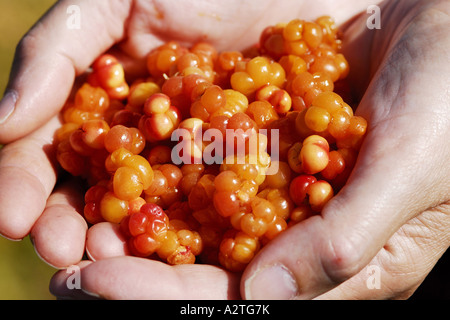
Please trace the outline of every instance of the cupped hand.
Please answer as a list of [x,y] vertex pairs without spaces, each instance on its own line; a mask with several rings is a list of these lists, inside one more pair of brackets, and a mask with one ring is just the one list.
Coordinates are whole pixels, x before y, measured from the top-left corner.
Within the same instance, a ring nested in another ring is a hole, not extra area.
[[[448,246],[450,184],[448,160],[450,151],[446,138],[449,133],[447,67],[445,61],[450,43],[446,31],[448,27],[448,1],[386,1],[382,8],[382,30],[367,30],[365,10],[371,2],[349,1],[337,8],[327,1],[312,8],[304,2],[286,1],[290,8],[271,1],[258,2],[258,7],[239,1],[206,5],[194,4],[178,6],[170,1],[79,2],[82,19],[81,30],[66,29],[68,2],[60,1],[34,28],[19,45],[8,91],[0,106],[0,115],[11,115],[0,125],[0,142],[9,143],[2,151],[0,161],[0,232],[8,238],[19,239],[31,232],[38,253],[50,264],[63,267],[79,262],[83,253],[87,234],[86,248],[94,263],[82,263],[82,289],[105,298],[236,298],[240,295],[244,298],[380,298],[408,296],[420,283]],[[80,215],[81,192],[76,193],[76,182],[70,181],[56,187],[57,173],[51,136],[60,124],[55,116],[69,94],[76,76],[81,75],[98,55],[111,47],[131,73],[140,71],[145,54],[152,48],[171,38],[191,43],[200,39],[209,41],[219,49],[240,49],[256,40],[259,32],[266,25],[299,17],[306,19],[329,13],[341,23],[348,21],[359,12],[364,13],[346,26],[346,54],[353,69],[352,79],[362,99],[358,112],[370,122],[369,130],[354,171],[346,187],[330,202],[321,215],[300,223],[283,234],[262,250],[241,277],[216,267],[199,265],[171,267],[149,260],[127,257],[124,243],[113,225],[104,222],[88,230]],[[374,291],[367,286],[365,268],[369,264],[380,269],[381,289]],[[66,274],[62,271],[55,275],[50,288],[55,295],[70,295],[74,293],[65,287]],[[6,104],[15,104],[14,110]]]

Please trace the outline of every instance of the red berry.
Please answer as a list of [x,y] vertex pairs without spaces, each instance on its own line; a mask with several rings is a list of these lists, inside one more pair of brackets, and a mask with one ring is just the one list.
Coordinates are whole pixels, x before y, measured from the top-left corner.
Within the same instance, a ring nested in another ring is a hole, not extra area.
[[305,199],[307,194],[307,189],[310,185],[314,184],[317,180],[314,176],[310,175],[300,175],[292,180],[289,188],[289,192],[292,199],[295,203],[297,205],[301,205]]

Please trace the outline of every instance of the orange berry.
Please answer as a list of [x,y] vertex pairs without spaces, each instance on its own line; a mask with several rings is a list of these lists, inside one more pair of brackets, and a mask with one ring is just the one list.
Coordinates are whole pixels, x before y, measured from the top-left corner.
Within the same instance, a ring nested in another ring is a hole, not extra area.
[[108,191],[103,197],[100,203],[100,208],[101,214],[104,219],[109,222],[115,223],[119,223],[124,217],[128,215],[128,201],[119,198],[115,196],[113,192]]

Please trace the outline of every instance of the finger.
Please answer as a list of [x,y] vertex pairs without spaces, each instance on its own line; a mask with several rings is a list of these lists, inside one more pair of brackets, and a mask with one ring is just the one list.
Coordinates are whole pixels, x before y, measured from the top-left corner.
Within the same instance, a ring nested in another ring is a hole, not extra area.
[[116,257],[97,261],[82,269],[81,276],[81,286],[84,291],[106,299],[158,299],[163,300],[168,299],[172,300],[183,299],[205,300],[212,299],[239,299],[239,275],[226,272],[221,268],[205,265],[185,265],[171,266],[161,262],[147,259],[132,257]]
[[237,275],[228,273],[222,269],[211,266],[189,265],[172,266],[156,261],[133,257],[116,257],[93,262],[82,261],[79,265],[80,269],[79,278],[81,282],[80,290],[69,289],[67,283],[72,273],[64,270],[57,272],[52,278],[50,284],[50,291],[54,296],[68,298],[83,298],[90,297],[112,299],[125,299],[130,300],[143,299],[148,300],[155,299],[159,300],[196,299],[200,300],[215,299],[239,299],[239,279]]
[[86,240],[86,251],[90,259],[94,261],[107,258],[129,255],[129,252],[125,237],[121,233],[117,224],[106,222],[102,222],[96,224],[89,228]]
[[45,209],[43,213],[38,219],[32,229],[30,235],[37,253],[45,262],[56,268],[64,268],[77,263],[82,259],[84,253],[87,228],[87,224],[79,212],[82,212],[82,191],[76,181],[71,181],[56,189],[49,198]]
[[[0,143],[9,143],[29,133],[50,119],[62,107],[70,92],[75,76],[84,72],[97,56],[105,51],[124,36],[124,24],[131,6],[131,1],[92,1],[84,0],[77,2],[76,9],[70,16],[67,10],[73,3],[69,1],[58,1],[54,7],[28,32],[18,45],[16,52],[8,86],[4,97],[0,104]],[[74,14],[80,14],[80,21],[79,28],[73,28],[69,23]]]
[[60,121],[55,117],[44,126],[27,137],[3,147],[0,154],[0,234],[7,238],[18,240],[24,238],[30,231],[32,227],[45,208],[47,200],[55,185],[57,172],[56,163],[52,138],[56,129],[60,127]]
[[335,288],[316,298],[321,299],[345,300],[356,299],[403,299],[409,298],[423,281],[449,247],[450,241],[448,235],[450,231],[450,202],[424,213],[408,222],[394,235],[371,262],[355,276]]

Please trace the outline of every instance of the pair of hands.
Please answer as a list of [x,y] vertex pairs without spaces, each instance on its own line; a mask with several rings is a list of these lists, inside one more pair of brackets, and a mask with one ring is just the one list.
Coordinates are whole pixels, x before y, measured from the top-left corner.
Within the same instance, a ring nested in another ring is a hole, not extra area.
[[[236,0],[207,2],[123,0],[79,1],[81,29],[67,29],[69,1],[61,0],[45,15],[22,40],[17,49],[8,89],[0,105],[0,143],[8,144],[0,151],[0,234],[11,239],[21,239],[30,234],[37,252],[43,260],[59,269],[74,265],[80,266],[82,291],[67,289],[66,280],[71,275],[63,270],[56,273],[49,288],[57,296],[85,297],[86,293],[108,299],[269,299],[273,298],[364,299],[406,298],[412,294],[450,245],[450,124],[449,67],[450,38],[448,34],[450,6],[449,0],[386,0],[378,3],[381,8],[381,30],[370,30],[366,25],[366,8],[375,1],[348,0],[344,1],[265,1],[252,2]],[[241,275],[231,274],[217,267],[202,265],[184,265],[172,267],[158,262],[124,255],[124,243],[113,224],[101,223],[89,229],[80,214],[83,207],[83,193],[75,180],[60,180],[52,135],[61,124],[57,114],[69,95],[74,82],[102,52],[110,50],[120,59],[128,73],[138,75],[144,68],[145,56],[152,48],[172,38],[190,44],[200,40],[209,41],[220,50],[242,49],[254,42],[264,26],[296,18],[311,19],[324,14],[332,15],[343,26],[345,43],[344,51],[352,70],[350,80],[361,101],[357,112],[369,121],[369,129],[354,170],[346,186],[326,207],[320,216],[313,217],[288,230],[264,248]],[[375,290],[367,283],[374,266],[378,273],[380,288]],[[94,261],[81,261],[85,250]]]

